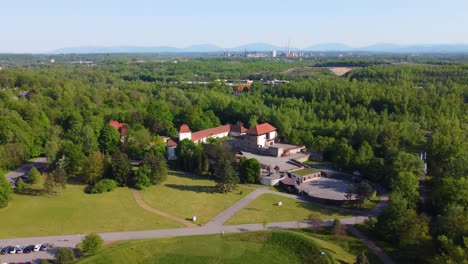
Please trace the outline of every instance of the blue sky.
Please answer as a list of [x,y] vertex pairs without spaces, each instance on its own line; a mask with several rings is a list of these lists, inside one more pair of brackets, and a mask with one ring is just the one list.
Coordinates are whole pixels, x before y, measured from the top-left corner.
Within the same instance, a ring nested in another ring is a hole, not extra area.
[[253,42],[265,42],[282,46],[290,39],[294,47],[303,48],[314,44],[337,42],[355,46],[362,46],[377,43],[418,44],[468,43],[468,0],[292,0],[284,1],[270,0],[266,1],[246,0],[227,1],[219,0],[171,0],[167,1],[151,0],[1,0],[0,5],[0,52],[43,52],[65,47],[90,46],[157,46],[164,45],[184,47],[196,44],[211,43],[225,48]]

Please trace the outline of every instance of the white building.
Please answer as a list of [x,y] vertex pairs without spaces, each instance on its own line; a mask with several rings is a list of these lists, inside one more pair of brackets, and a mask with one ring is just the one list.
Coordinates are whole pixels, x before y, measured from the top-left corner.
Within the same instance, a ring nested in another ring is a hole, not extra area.
[[267,123],[262,123],[264,124],[257,125],[247,130],[246,134],[250,136],[251,137],[255,137],[255,141],[258,147],[265,147],[274,145],[275,140],[277,136],[276,128],[271,125]]

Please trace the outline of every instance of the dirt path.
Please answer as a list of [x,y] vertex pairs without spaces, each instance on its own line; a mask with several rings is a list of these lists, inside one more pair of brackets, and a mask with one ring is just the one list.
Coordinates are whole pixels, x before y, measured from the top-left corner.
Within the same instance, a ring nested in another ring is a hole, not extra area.
[[358,238],[385,264],[394,264],[393,260],[379,247],[371,240],[368,238],[352,225],[348,225],[347,227],[348,231]]
[[133,194],[133,195],[137,204],[142,208],[147,211],[161,216],[178,222],[186,226],[187,227],[199,227],[199,226],[191,222],[186,220],[159,210],[153,208],[144,202],[139,192],[135,190],[134,189]]

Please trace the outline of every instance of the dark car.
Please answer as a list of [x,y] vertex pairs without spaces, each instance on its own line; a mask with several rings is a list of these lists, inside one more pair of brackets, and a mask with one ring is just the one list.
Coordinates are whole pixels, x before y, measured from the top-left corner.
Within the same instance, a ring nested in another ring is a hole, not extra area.
[[2,248],[1,253],[1,255],[4,255],[8,253],[10,249],[10,246],[4,246],[6,247]]
[[29,253],[33,251],[34,247],[34,245],[28,245],[30,246],[26,246],[23,250],[23,253]]

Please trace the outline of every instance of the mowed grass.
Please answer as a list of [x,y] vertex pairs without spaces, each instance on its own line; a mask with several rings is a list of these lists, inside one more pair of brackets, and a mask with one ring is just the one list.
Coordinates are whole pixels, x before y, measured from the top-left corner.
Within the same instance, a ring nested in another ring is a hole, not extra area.
[[151,187],[146,190],[140,192],[143,199],[150,206],[157,209],[185,219],[193,216],[197,216],[197,223],[204,224],[219,214],[252,191],[252,189],[241,186],[238,186],[238,190],[233,192],[224,194],[216,192],[214,186],[216,185],[215,181],[209,179],[181,174],[169,175],[167,180],[163,184]]
[[8,207],[0,209],[1,221],[5,224],[0,225],[0,237],[4,238],[13,237],[44,236],[51,235],[118,231],[173,228],[178,227],[178,223],[159,216],[141,209],[134,200],[131,189],[125,188],[118,188],[112,192],[101,194],[87,194],[83,192],[85,185],[68,185],[61,195],[56,197],[50,197],[36,194],[42,186],[38,185],[29,191],[38,195],[23,195],[15,194]]
[[[331,228],[325,228],[318,233],[313,233],[309,230],[248,232],[220,235],[222,234],[185,237],[152,239],[117,242],[106,246],[96,255],[80,260],[78,264],[86,264],[91,263],[95,264],[146,263],[172,264],[197,263],[203,264],[218,263],[247,263],[251,264],[276,263],[319,263],[316,258],[306,258],[313,251],[325,252],[328,259],[335,263],[355,263],[357,255],[364,251],[371,263],[381,263],[360,240],[352,236],[344,235],[338,237],[330,233]],[[306,254],[299,257],[298,252]],[[280,235],[272,239],[275,234]],[[319,254],[319,258],[324,257]]]
[[[226,225],[233,224],[261,223],[270,222],[278,222],[298,220],[306,220],[311,213],[316,213],[320,215],[322,219],[329,219],[342,218],[352,216],[351,214],[342,212],[336,210],[323,207],[310,203],[301,201],[272,194],[263,194],[258,198],[237,213],[225,223]],[[281,206],[276,205],[279,201],[283,202]]]
[[[188,237],[153,239],[134,241],[128,241],[120,242],[106,246],[101,252],[94,256],[82,260],[77,263],[83,264],[90,263],[96,264],[121,263],[143,263],[147,264],[156,263],[160,264],[183,263],[197,264],[224,263],[247,263],[251,264],[276,263],[303,263],[310,260],[301,259],[302,256],[294,254],[298,249],[286,240],[289,238],[295,238],[295,241],[304,241],[303,247],[298,250],[304,250],[309,254],[311,251],[320,252],[323,248],[317,248],[317,245],[305,235],[286,231],[277,231],[269,232],[265,231],[263,232],[251,232],[234,234],[194,236]],[[272,239],[274,234],[278,234],[280,238]],[[331,259],[334,253],[330,252],[327,258]],[[348,255],[351,260],[353,255]]]

